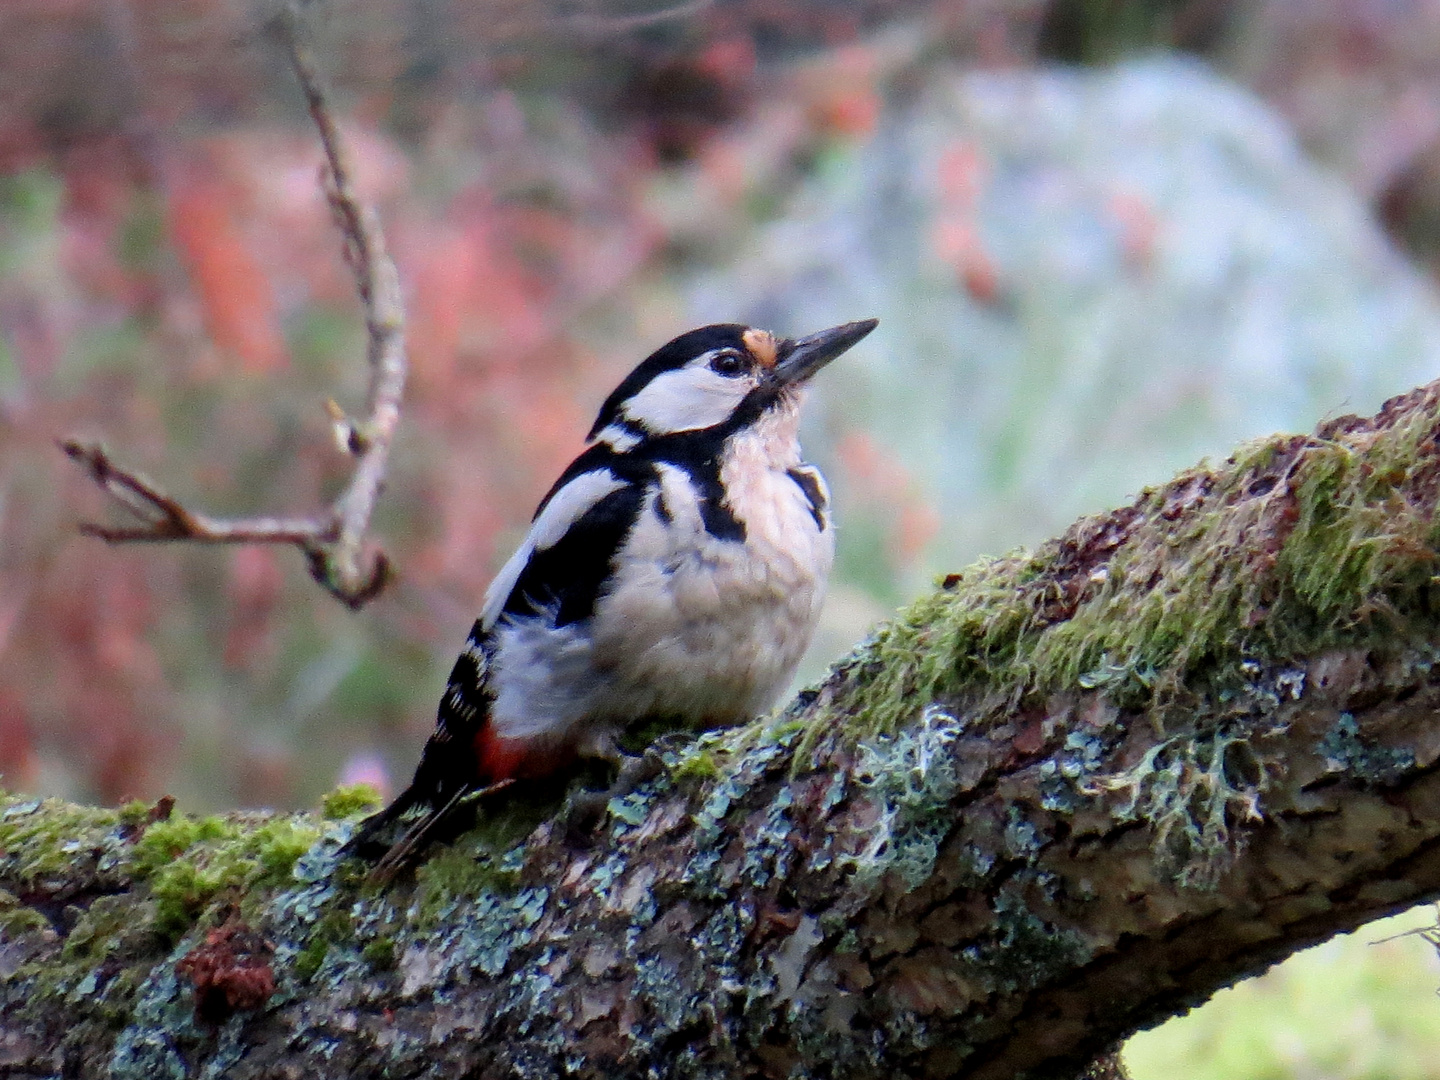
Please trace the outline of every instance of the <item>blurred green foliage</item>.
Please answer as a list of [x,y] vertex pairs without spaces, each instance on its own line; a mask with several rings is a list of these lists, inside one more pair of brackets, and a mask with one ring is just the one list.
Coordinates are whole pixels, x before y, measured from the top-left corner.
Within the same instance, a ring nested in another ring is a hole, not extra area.
[[1436,925],[1437,909],[1426,906],[1375,923],[1294,956],[1266,974],[1220,992],[1202,1008],[1129,1040],[1122,1055],[1133,1080],[1301,1080],[1305,1078],[1344,1078],[1348,1080],[1426,1080],[1436,1074],[1436,1054],[1440,1044],[1440,961],[1434,948],[1418,936],[1382,940],[1409,930]]

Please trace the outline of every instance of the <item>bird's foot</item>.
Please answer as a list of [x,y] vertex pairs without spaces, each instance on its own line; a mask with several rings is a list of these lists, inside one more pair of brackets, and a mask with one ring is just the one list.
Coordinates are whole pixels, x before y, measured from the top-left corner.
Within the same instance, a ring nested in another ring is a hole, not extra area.
[[651,746],[638,755],[622,754],[614,781],[610,787],[608,793],[610,798],[623,797],[630,794],[643,784],[661,775],[666,766],[661,748]]
[[565,803],[557,817],[557,822],[563,831],[567,846],[574,848],[590,847],[594,844],[599,828],[603,822],[610,796],[608,790],[597,791],[582,788],[573,790],[567,797]]
[[558,817],[572,846],[589,846],[593,843],[597,830],[603,822],[611,801],[629,795],[642,785],[660,775],[666,768],[661,748],[651,747],[639,754],[626,754],[616,749],[604,759],[616,765],[615,779],[604,789],[575,789],[570,794]]

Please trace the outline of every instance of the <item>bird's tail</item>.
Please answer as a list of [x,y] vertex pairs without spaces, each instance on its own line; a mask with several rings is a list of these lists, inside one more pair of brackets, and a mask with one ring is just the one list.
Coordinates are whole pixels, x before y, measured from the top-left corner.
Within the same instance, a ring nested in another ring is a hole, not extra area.
[[344,853],[365,858],[375,858],[375,865],[366,878],[383,885],[408,865],[464,803],[476,801],[510,787],[514,780],[503,779],[484,787],[461,786],[444,802],[430,804],[423,815],[409,824],[395,841],[387,845],[375,838],[377,833],[412,807],[425,800],[418,795],[412,795],[413,786],[395,800],[391,805],[362,824],[361,829],[346,846]]
[[362,821],[357,830],[339,851],[343,857],[357,857],[370,862],[384,856],[390,845],[377,838],[378,834],[394,821],[420,802],[425,801],[417,785],[413,783],[384,808]]
[[412,855],[421,849],[424,842],[447,817],[454,812],[460,802],[469,792],[462,787],[445,803],[432,807],[417,821],[411,824],[380,858],[366,877],[370,881],[383,884],[392,879],[406,864]]

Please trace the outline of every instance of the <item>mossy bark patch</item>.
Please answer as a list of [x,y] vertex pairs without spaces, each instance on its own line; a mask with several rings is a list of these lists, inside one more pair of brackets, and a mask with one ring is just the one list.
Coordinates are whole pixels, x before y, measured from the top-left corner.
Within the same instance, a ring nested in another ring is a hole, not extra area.
[[1171,706],[1183,709],[1246,660],[1272,665],[1330,648],[1363,647],[1371,638],[1383,648],[1429,632],[1436,603],[1436,499],[1440,489],[1439,396],[1433,385],[1393,399],[1374,418],[1343,417],[1327,422],[1313,436],[1277,435],[1245,446],[1220,466],[1200,466],[1140,495],[1131,506],[1083,519],[1035,552],[982,561],[943,580],[941,588],[902,613],[845,662],[823,691],[852,716],[848,726],[857,736],[890,731],[916,721],[927,703],[951,703],[972,714],[1036,706],[1056,691],[1102,689],[1116,703],[1162,715]]
[[[138,806],[110,812],[11,798],[0,801],[0,1046],[25,1068],[83,1076],[500,1076],[965,1076],[988,1080],[1075,1070],[1121,1037],[1316,939],[1440,892],[1440,694],[1434,578],[1437,393],[1430,387],[1390,403],[1376,418],[1335,420],[1312,436],[1276,436],[1141,495],[1130,507],[1084,520],[1042,549],[969,567],[883,629],[775,720],[665,748],[666,772],[620,800],[582,837],[535,806],[511,805],[433,856],[414,876],[379,889],[336,854],[369,797],[337,793],[322,816],[239,814],[208,818]],[[254,935],[236,982],[200,972],[210,991],[242,990],[231,1013],[196,1015],[197,957],[227,925]]]

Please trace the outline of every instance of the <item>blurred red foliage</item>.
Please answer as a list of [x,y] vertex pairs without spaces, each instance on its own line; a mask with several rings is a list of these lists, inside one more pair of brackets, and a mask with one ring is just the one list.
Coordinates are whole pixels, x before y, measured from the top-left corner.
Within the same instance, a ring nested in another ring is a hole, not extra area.
[[912,565],[939,531],[940,523],[935,507],[924,497],[908,471],[900,461],[877,444],[869,434],[859,430],[846,433],[837,446],[845,486],[866,505],[879,508],[881,518],[887,522],[886,540],[889,557],[901,567]]
[[988,250],[978,228],[977,204],[983,193],[987,165],[975,144],[961,141],[950,147],[939,157],[937,178],[941,211],[935,224],[934,243],[936,254],[945,262],[953,266],[960,284],[976,302],[988,305],[1000,300],[1002,285],[1000,270]]
[[864,46],[855,45],[836,49],[814,73],[811,94],[812,121],[818,130],[841,136],[852,137],[866,136],[872,133],[879,117],[882,103],[879,69],[873,50]]
[[[189,803],[306,802],[345,769],[374,778],[380,760],[405,769],[430,725],[435,694],[491,575],[551,479],[575,451],[595,405],[642,348],[680,329],[685,315],[663,276],[677,264],[734,243],[834,142],[873,134],[886,92],[907,87],[872,28],[915,15],[934,19],[923,52],[1004,64],[1030,62],[1044,0],[729,0],[669,22],[628,3],[611,19],[536,0],[427,5],[410,0],[336,0],[314,5],[320,54],[338,86],[361,193],[380,210],[406,286],[413,374],[401,434],[375,526],[399,565],[398,585],[359,619],[314,590],[291,552],[110,549],[72,533],[99,501],[53,449],[57,434],[95,435],[196,504],[224,512],[305,510],[326,501],[344,470],[321,404],[330,396],[353,409],[364,389],[363,342],[351,286],[316,178],[320,155],[287,71],[250,5],[221,0],[6,0],[0,7],[0,770],[5,784],[108,800],[173,790]],[[1440,221],[1436,5],[1223,0],[1242,32],[1227,64],[1288,109],[1309,145],[1326,148],[1412,237]],[[960,140],[941,157],[932,251],[979,304],[1004,300],[1004,271],[976,225],[988,164]],[[938,524],[910,478],[865,435],[844,441],[837,483],[887,516],[883,555],[899,565],[915,559]],[[1152,213],[1122,191],[1111,203],[1121,243],[1142,268],[1158,241]]]
[[379,207],[405,283],[413,370],[401,436],[376,525],[400,568],[399,584],[359,621],[328,606],[288,551],[112,549],[73,536],[72,523],[99,506],[51,447],[56,434],[96,434],[195,505],[226,513],[301,510],[322,503],[345,467],[327,432],[324,398],[352,402],[364,386],[363,341],[349,279],[317,180],[320,152],[261,28],[221,0],[14,0],[0,16],[0,496],[0,766],[6,783],[110,801],[173,789],[183,800],[221,805],[302,802],[358,761],[373,779],[376,747],[406,761],[430,721],[434,692],[499,559],[551,479],[578,450],[596,401],[635,360],[635,345],[679,328],[672,313],[635,332],[653,272],[674,237],[650,201],[657,161],[696,159],[699,191],[733,164],[718,210],[741,214],[748,193],[795,168],[808,141],[868,132],[879,100],[864,49],[853,49],[792,87],[801,104],[771,108],[753,136],[727,142],[782,70],[763,71],[756,47],[760,22],[794,40],[850,40],[879,7],[856,1],[815,21],[815,6],[715,8],[709,29],[593,38],[591,45],[505,54],[504,35],[534,34],[552,15],[540,4],[485,3],[493,49],[456,63],[447,53],[430,84],[408,83],[400,39],[385,35],[413,12],[402,0],[333,10],[317,27],[323,55],[350,92],[343,121],[362,195]]
[[1109,209],[1118,227],[1120,243],[1128,264],[1141,271],[1150,264],[1154,258],[1161,228],[1161,220],[1153,205],[1140,194],[1130,191],[1117,191],[1109,199]]
[[288,364],[269,278],[236,221],[234,208],[241,193],[218,177],[207,174],[203,166],[172,169],[168,187],[167,223],[169,235],[184,261],[205,316],[206,328],[214,345],[235,358],[241,370],[253,374],[272,374]]
[[230,603],[229,620],[223,650],[224,663],[229,667],[246,668],[271,656],[275,648],[273,620],[282,599],[284,577],[279,562],[282,553],[271,547],[238,547],[232,552],[226,593]]

